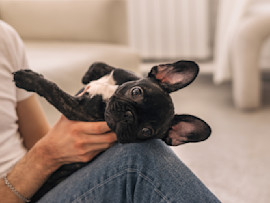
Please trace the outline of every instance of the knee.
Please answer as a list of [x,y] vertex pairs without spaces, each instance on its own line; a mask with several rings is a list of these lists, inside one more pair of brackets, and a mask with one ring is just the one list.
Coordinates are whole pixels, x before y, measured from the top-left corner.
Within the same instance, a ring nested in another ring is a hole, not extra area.
[[117,144],[109,150],[108,149],[108,154],[110,154],[113,160],[114,159],[118,159],[122,160],[122,164],[123,164],[129,167],[135,167],[140,170],[144,168],[148,168],[147,169],[155,167],[161,167],[161,169],[165,165],[169,163],[174,163],[180,161],[177,157],[167,145],[162,140],[158,140],[154,139],[150,140],[139,143],[131,143],[121,144],[119,143]]
[[150,158],[154,156],[154,155],[158,156],[157,155],[165,153],[164,151],[166,151],[170,148],[161,140],[154,139],[152,140],[148,140],[143,142],[135,143],[126,143],[124,144],[118,143],[114,146],[115,150],[124,155],[124,154],[128,156],[142,156]]

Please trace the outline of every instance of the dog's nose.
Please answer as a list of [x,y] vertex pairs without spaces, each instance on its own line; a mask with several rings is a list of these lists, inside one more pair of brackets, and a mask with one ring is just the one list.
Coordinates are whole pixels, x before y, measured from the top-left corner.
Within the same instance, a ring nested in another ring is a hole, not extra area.
[[131,111],[127,111],[123,114],[123,118],[122,118],[124,122],[129,123],[129,124],[133,123],[134,119],[134,117]]

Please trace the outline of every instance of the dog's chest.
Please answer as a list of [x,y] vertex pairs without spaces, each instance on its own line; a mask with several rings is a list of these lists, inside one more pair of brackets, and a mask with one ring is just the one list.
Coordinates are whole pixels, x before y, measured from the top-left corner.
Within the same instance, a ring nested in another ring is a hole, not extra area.
[[86,86],[84,90],[84,92],[88,92],[91,96],[100,95],[102,95],[103,100],[108,100],[114,93],[118,87],[118,85],[116,85],[116,82],[113,77],[113,71],[109,74],[104,76],[97,80],[93,81],[92,81],[88,84]]

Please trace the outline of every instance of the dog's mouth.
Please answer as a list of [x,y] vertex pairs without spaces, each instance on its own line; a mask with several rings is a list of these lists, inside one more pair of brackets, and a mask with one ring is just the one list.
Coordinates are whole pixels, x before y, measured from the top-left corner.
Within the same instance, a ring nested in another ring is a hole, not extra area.
[[111,130],[115,132],[120,143],[135,142],[137,139],[137,132],[136,128],[137,124],[136,112],[133,106],[125,101],[123,100],[112,97],[108,102],[107,106],[105,110],[105,120],[110,128],[111,128]]

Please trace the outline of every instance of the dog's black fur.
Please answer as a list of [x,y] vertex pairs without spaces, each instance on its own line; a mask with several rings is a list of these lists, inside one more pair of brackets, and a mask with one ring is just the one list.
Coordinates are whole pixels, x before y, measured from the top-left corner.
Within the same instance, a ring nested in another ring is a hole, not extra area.
[[[179,61],[172,64],[164,64],[153,67],[146,78],[141,78],[128,71],[110,66],[103,63],[94,63],[85,74],[82,81],[86,86],[75,96],[71,96],[63,91],[54,83],[47,80],[41,75],[30,70],[21,70],[14,73],[14,80],[17,87],[30,91],[35,92],[46,99],[70,120],[87,121],[106,121],[111,130],[115,132],[119,143],[139,142],[148,139],[162,139],[169,145],[175,146],[189,142],[198,142],[207,139],[211,133],[211,129],[207,123],[197,117],[189,115],[174,115],[174,108],[172,100],[169,94],[190,84],[196,78],[199,71],[198,65],[191,61]],[[85,165],[85,163],[76,163],[62,166],[54,173],[34,196],[31,201],[36,201],[56,185],[72,173]],[[111,90],[104,94],[106,88]]]

